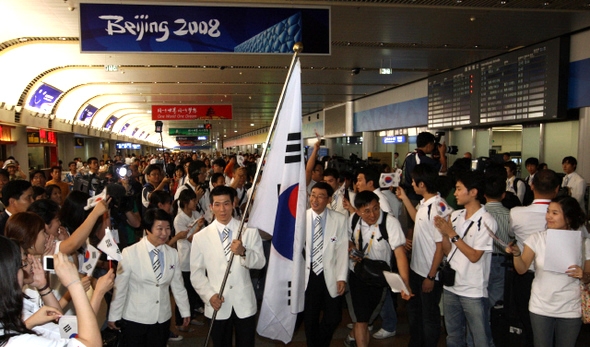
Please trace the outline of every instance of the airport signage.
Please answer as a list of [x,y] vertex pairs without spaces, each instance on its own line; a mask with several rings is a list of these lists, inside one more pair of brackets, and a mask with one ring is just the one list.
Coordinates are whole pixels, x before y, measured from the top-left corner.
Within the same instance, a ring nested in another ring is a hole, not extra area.
[[232,119],[232,105],[152,105],[152,120],[156,121],[157,120],[163,121],[164,120],[190,120],[201,119],[206,120],[217,119]]
[[279,53],[292,54],[294,42],[305,42],[305,54],[330,54],[330,8],[314,6],[298,7],[294,6],[284,7],[206,5],[202,4],[180,5],[154,5],[144,4],[138,5],[107,3],[80,3],[80,14],[81,52],[155,52],[176,53],[180,52],[201,53]]
[[63,92],[46,84],[40,85],[29,101],[28,106],[33,109],[39,112],[46,113],[51,113],[53,107],[57,99]]
[[177,135],[184,135],[197,137],[200,136],[209,136],[210,131],[206,129],[192,128],[169,128],[169,134],[170,136]]
[[399,136],[395,136],[387,137],[383,137],[382,142],[383,140],[383,144],[390,144],[405,143],[405,136],[403,135]]
[[179,142],[187,142],[202,141],[206,141],[208,137],[209,136],[202,136],[188,137],[184,136],[186,137],[176,137],[176,141]]

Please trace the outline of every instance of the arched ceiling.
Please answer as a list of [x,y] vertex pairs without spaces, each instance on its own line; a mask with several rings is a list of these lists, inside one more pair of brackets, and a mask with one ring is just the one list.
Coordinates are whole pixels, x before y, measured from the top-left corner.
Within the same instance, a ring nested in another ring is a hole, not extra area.
[[[221,54],[153,54],[133,53],[81,54],[79,44],[79,2],[70,0],[0,0],[3,16],[0,27],[0,103],[26,107],[27,101],[42,82],[64,92],[51,112],[56,118],[75,123],[86,106],[90,104],[99,109],[88,123],[91,127],[102,128],[111,116],[118,118],[110,130],[116,133],[129,124],[124,134],[129,136],[138,127],[135,138],[142,134],[142,140],[149,134],[149,141],[159,142],[150,113],[152,104],[233,104],[233,120],[213,121],[212,139],[227,139],[270,125],[291,59],[291,55]],[[426,77],[446,69],[453,68],[505,52],[511,49],[587,28],[590,24],[590,8],[588,0],[543,1],[531,0],[498,1],[494,0],[354,0],[308,1],[273,0],[260,2],[267,5],[331,5],[332,53],[328,56],[302,56],[303,113],[307,114],[350,101]],[[204,121],[166,121],[164,125],[164,143],[171,147],[177,143],[167,133],[168,128],[191,127]],[[393,75],[378,75],[379,67],[392,67]],[[161,4],[195,4],[188,0],[157,2]],[[118,65],[119,72],[105,72],[104,65]],[[252,1],[232,1],[246,5],[253,5]],[[354,68],[361,68],[356,76],[350,72]],[[130,0],[124,3],[139,4],[143,2]],[[209,3],[225,3],[230,1],[212,1]]]

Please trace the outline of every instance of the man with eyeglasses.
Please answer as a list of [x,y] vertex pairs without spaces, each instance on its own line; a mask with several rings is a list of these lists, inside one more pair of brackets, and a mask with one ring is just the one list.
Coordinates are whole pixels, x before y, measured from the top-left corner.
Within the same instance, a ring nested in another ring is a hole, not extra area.
[[305,258],[306,263],[305,272],[306,284],[304,314],[305,332],[308,346],[329,346],[334,332],[342,318],[342,295],[344,294],[348,271],[347,267],[348,261],[347,250],[348,250],[346,218],[343,214],[326,208],[331,201],[333,193],[333,189],[328,183],[320,182],[315,184],[311,191],[310,200],[311,208],[307,210],[306,229]]
[[[349,311],[354,318],[353,335],[346,338],[349,345],[352,339],[356,340],[356,345],[360,347],[369,346],[369,334],[368,323],[373,313],[377,308],[384,294],[390,292],[390,288],[373,286],[364,282],[353,273],[355,263],[363,260],[353,254],[360,250],[363,258],[385,261],[390,264],[393,252],[399,273],[407,288],[409,288],[409,266],[404,247],[406,241],[400,225],[397,219],[381,210],[378,197],[374,192],[366,190],[357,194],[354,202],[357,207],[357,213],[360,218],[353,214],[350,219],[349,238],[349,250],[357,250],[351,253],[350,271],[348,280],[352,305],[349,306]],[[410,300],[411,294],[402,292],[402,299]]]

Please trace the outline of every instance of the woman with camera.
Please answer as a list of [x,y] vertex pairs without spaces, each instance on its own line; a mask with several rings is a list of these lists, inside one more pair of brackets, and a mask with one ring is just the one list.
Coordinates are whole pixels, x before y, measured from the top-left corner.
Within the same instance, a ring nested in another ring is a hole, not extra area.
[[[506,248],[506,252],[511,253],[514,258],[514,267],[519,274],[525,273],[533,261],[535,262],[535,277],[532,283],[531,296],[529,304],[529,310],[533,331],[534,345],[538,347],[552,346],[555,338],[555,345],[560,347],[575,346],[581,324],[581,297],[579,281],[590,283],[590,240],[584,238],[580,235],[582,251],[582,258],[578,262],[584,266],[571,265],[565,273],[561,273],[545,270],[548,230],[544,230],[529,237],[526,241],[522,254],[516,245]],[[578,230],[582,227],[585,221],[585,216],[578,203],[573,197],[557,197],[550,202],[546,215],[547,229]],[[562,249],[565,254],[574,250]]]
[[[21,288],[24,283],[22,256],[22,250],[15,242],[4,237],[0,236],[0,272],[3,279],[0,283],[0,310],[0,346],[4,347],[17,346],[32,346],[36,347],[55,346],[76,346],[99,347],[102,343],[97,321],[90,305],[74,264],[68,261],[66,256],[60,253],[55,256],[55,264],[56,272],[61,282],[67,287],[71,294],[78,314],[77,319],[78,333],[76,338],[55,340],[46,338],[38,335],[28,327],[22,319],[23,303],[23,295]],[[41,321],[51,321],[59,311],[55,309],[48,309],[39,312]]]

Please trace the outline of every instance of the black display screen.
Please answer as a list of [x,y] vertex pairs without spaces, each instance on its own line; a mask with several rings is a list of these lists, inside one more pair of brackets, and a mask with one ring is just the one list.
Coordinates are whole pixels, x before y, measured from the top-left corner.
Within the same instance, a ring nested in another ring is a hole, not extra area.
[[559,38],[525,48],[431,77],[428,81],[428,128],[442,128],[498,124],[507,124],[548,121],[565,118],[567,111],[567,87],[569,56],[569,38]]

